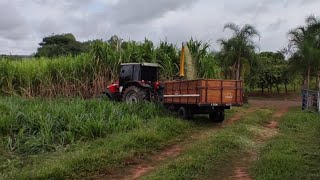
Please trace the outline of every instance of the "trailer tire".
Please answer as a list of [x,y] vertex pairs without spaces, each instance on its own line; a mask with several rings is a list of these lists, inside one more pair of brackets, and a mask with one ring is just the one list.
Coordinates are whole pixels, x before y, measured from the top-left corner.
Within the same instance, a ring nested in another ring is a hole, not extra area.
[[128,104],[135,103],[140,103],[146,101],[148,96],[147,95],[147,91],[144,89],[135,86],[131,86],[127,88],[126,88],[123,94],[122,101]]
[[192,113],[190,109],[186,107],[181,106],[178,110],[178,116],[183,119],[187,119],[187,120],[192,118]]
[[218,111],[218,115],[216,121],[217,122],[223,122],[225,118],[225,114],[224,111]]
[[225,114],[223,110],[221,111],[216,111],[209,113],[209,119],[215,122],[223,122],[225,118]]

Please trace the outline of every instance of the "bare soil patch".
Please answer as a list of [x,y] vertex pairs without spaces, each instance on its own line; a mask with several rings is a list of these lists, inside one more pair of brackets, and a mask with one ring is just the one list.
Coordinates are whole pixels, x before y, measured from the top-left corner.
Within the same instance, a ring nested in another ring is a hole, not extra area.
[[235,171],[235,175],[230,178],[230,179],[245,180],[251,180],[251,178],[248,173],[247,173],[245,168],[241,167],[236,167]]
[[[122,177],[120,178],[131,180],[139,179],[142,176],[148,172],[149,172],[155,169],[156,167],[156,165],[151,162],[143,162],[142,164],[138,164],[132,168],[128,176]],[[155,156],[151,158],[153,162],[157,162],[164,161],[169,158],[173,158],[177,156],[181,153],[183,149],[182,148],[179,144],[176,144],[166,149],[158,154],[154,155]]]

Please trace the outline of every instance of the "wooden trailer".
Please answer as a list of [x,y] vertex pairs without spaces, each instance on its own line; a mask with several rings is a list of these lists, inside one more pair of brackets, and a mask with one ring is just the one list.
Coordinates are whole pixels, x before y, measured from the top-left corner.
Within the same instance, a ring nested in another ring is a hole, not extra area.
[[221,80],[201,79],[198,80],[172,81],[164,82],[165,87],[164,90],[163,101],[165,106],[172,110],[177,111],[179,116],[183,118],[187,119],[191,118],[194,114],[209,114],[209,118],[214,121],[221,122],[224,120],[224,109],[230,109],[231,106],[239,106],[243,105],[243,81],[227,80]]

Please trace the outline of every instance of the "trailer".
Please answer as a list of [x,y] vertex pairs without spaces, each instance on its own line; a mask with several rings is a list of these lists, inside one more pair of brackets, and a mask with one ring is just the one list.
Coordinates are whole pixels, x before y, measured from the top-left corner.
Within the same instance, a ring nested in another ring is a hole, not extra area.
[[224,110],[229,109],[233,106],[243,106],[243,81],[229,80],[203,79],[199,79],[197,80],[192,80],[170,81],[164,82],[164,86],[163,101],[164,106],[171,110],[176,111],[181,118],[188,119],[192,118],[194,114],[209,114],[209,119],[218,122],[222,122],[224,119]]

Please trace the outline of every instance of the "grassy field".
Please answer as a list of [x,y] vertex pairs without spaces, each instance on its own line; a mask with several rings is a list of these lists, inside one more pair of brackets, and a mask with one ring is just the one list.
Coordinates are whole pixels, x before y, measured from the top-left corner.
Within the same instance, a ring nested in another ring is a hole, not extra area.
[[303,112],[293,108],[280,122],[279,128],[280,130],[280,135],[269,142],[262,148],[259,160],[256,163],[253,169],[255,179],[316,179],[320,179],[320,116],[315,113],[311,113]]
[[114,103],[97,99],[87,100],[71,98],[39,99],[27,99],[16,97],[3,97],[0,101],[0,179],[75,179],[92,177],[96,175],[107,174],[130,167],[127,163],[141,159],[153,153],[175,144],[183,139],[187,140],[193,134],[205,131],[206,135],[183,148],[182,154],[161,164],[153,171],[147,174],[143,179],[194,179],[205,179],[224,178],[232,175],[235,162],[239,161],[250,152],[256,151],[258,157],[256,162],[252,162],[250,174],[255,179],[318,179],[320,175],[320,143],[319,139],[320,131],[320,118],[318,114],[303,112],[297,109],[293,109],[279,121],[279,129],[270,131],[266,126],[273,118],[274,108],[260,108],[247,114],[252,107],[247,106],[243,108],[227,111],[227,119],[233,114],[241,112],[245,114],[242,119],[232,124],[226,124],[219,128],[212,131],[203,117],[198,117],[193,121],[186,121],[178,119],[159,106],[152,104],[127,105],[122,103]]
[[32,179],[36,178],[45,179],[49,178],[59,179],[69,177],[84,177],[91,173],[95,173],[101,171],[107,172],[113,169],[124,165],[125,160],[137,157],[172,143],[174,139],[184,135],[191,131],[194,126],[192,122],[188,121],[183,121],[175,118],[160,107],[153,104],[129,105],[114,103],[98,100],[64,99],[44,100],[38,99],[28,100],[21,98],[7,97],[0,100],[0,172],[0,179]]

